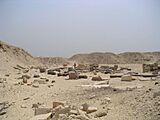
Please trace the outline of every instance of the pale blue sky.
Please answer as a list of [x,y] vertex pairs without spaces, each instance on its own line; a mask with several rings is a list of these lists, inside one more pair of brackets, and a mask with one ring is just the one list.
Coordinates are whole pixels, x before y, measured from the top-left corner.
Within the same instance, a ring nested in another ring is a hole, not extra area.
[[160,0],[0,0],[0,40],[21,47],[25,49],[33,55],[38,56],[63,56],[67,57],[77,53],[92,52],[117,52],[115,53],[130,51],[160,51]]

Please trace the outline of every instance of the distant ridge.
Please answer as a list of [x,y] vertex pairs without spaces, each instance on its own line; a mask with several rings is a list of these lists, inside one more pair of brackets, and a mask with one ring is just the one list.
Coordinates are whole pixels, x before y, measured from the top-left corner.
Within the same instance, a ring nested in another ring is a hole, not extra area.
[[137,64],[158,62],[160,63],[160,52],[128,52],[117,54],[109,52],[102,53],[102,52],[87,53],[81,54],[76,54],[69,58],[55,57],[34,57],[23,49],[8,44],[4,42],[0,41],[0,64],[1,68],[5,68],[7,66],[14,66],[18,64],[29,65],[39,65],[39,66],[43,65],[52,66],[66,64],[70,64],[74,62],[79,63],[88,63],[107,64]]
[[103,53],[97,52],[93,52],[95,53],[83,54],[78,54],[74,55],[70,58],[69,59],[69,60],[74,61],[78,63],[89,63],[106,64],[135,64],[148,63],[152,63],[160,60],[160,52],[128,52],[117,54],[116,54],[109,52]]

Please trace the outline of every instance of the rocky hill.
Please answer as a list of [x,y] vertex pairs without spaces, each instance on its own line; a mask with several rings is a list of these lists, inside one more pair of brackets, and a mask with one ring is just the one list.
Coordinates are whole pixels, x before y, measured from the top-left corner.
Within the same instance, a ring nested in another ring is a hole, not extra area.
[[30,54],[21,48],[16,47],[5,43],[1,41],[0,42],[0,69],[8,69],[14,66],[19,65],[26,65],[24,66],[33,65],[41,66],[43,65],[48,66],[52,66],[66,64],[73,64],[73,62],[80,63],[88,63],[107,64],[125,64],[148,63],[152,63],[158,61],[160,61],[160,52],[147,52],[143,53],[137,52],[129,52],[118,54],[116,54],[108,52],[104,53],[98,52],[86,54],[77,54],[67,59],[68,58],[56,57],[34,57]]
[[1,41],[0,42],[0,68],[3,69],[9,69],[17,65],[21,65],[25,66],[30,65],[37,65],[39,64],[37,60],[35,60],[35,58],[27,52],[24,50],[20,48],[7,44]]
[[69,64],[69,60],[68,62],[67,58],[57,57],[37,57],[36,59],[41,63],[47,66],[52,66],[65,64]]
[[78,63],[89,63],[106,64],[126,64],[124,63],[128,64],[147,63],[152,63],[160,60],[160,52],[146,52],[142,53],[138,52],[128,52],[119,54],[109,53],[97,53],[83,54],[79,54],[75,55],[70,58],[69,59],[69,60],[74,61]]

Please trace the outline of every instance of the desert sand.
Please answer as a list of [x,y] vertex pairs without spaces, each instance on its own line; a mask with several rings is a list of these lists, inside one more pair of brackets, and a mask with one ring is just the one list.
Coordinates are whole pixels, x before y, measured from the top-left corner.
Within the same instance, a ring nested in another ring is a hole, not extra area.
[[[37,118],[36,119],[35,111],[41,108],[52,109],[48,112],[41,111],[41,119],[42,120],[42,116],[47,115],[43,120],[160,120],[160,74],[155,76],[150,73],[145,73],[153,77],[143,77],[142,74],[144,74],[142,68],[142,63],[153,63],[160,60],[160,52],[138,53],[124,53],[120,54],[106,53],[96,53],[79,55],[75,55],[70,58],[38,58],[34,57],[22,49],[0,42],[0,120],[41,120]],[[63,68],[61,72],[67,71],[74,63],[78,64],[80,63],[86,64],[93,63],[101,65],[111,66],[118,65],[118,69],[124,67],[131,70],[122,70],[114,74],[113,73],[105,74],[100,71],[76,71],[78,74],[87,76],[87,78],[77,79],[69,79],[69,75],[63,76],[56,76],[59,72],[55,69]],[[133,77],[132,79],[128,78],[123,81],[121,76],[112,78],[111,75],[118,75]],[[64,103],[64,105],[53,107],[54,102]],[[92,78],[99,76],[104,80],[97,80],[93,81]],[[138,75],[129,75],[129,72],[138,73]],[[54,71],[54,73],[48,74],[48,70]],[[69,107],[69,111],[60,111]],[[88,106],[86,111],[84,105]],[[54,117],[57,115],[58,113],[58,117]]]

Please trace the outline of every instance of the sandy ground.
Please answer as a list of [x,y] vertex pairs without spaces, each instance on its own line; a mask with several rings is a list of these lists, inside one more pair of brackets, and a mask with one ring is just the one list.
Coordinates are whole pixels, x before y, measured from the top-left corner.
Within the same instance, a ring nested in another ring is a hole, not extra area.
[[[84,73],[89,77],[88,79],[72,80],[65,80],[69,77],[60,77],[49,75],[45,73],[40,73],[35,70],[30,70],[29,74],[32,76],[35,74],[39,74],[39,75],[50,80],[45,84],[40,84],[38,89],[31,86],[15,84],[23,80],[17,78],[22,76],[22,73],[20,73],[16,70],[11,72],[9,78],[4,75],[9,73],[2,70],[0,72],[1,78],[7,78],[6,82],[0,84],[0,103],[7,101],[10,105],[6,110],[6,114],[0,116],[0,120],[28,120],[34,116],[34,110],[31,105],[38,103],[42,104],[42,106],[46,106],[51,107],[53,101],[66,101],[70,105],[80,106],[84,103],[88,103],[90,105],[98,108],[98,111],[107,111],[107,115],[103,117],[99,118],[93,118],[96,120],[160,120],[160,96],[153,98],[154,93],[160,90],[160,80],[158,77],[154,82],[153,80],[149,81],[141,81],[137,80],[130,82],[123,82],[118,78],[110,79],[109,81],[110,88],[95,88],[83,86],[80,85],[92,85],[97,82],[91,81],[91,77],[94,76],[93,73]],[[140,71],[142,65],[124,65],[131,67],[136,70]],[[109,78],[109,75],[98,73],[102,78]],[[28,81],[32,81],[40,78],[35,78],[31,77]],[[93,113],[89,116],[93,116],[97,113]],[[52,80],[55,80],[55,83],[51,83]],[[129,90],[125,90],[128,86]],[[159,83],[155,85],[155,82]],[[107,101],[109,97],[110,101]],[[53,86],[48,87],[52,84]]]

